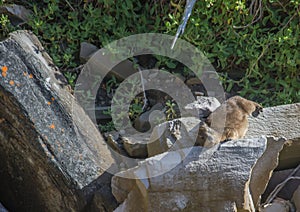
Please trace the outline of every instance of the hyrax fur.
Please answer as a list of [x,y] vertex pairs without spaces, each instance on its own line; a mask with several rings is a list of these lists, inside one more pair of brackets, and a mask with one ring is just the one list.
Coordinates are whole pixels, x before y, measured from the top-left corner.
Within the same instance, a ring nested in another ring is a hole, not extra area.
[[260,104],[246,99],[239,96],[234,96],[225,101],[224,103],[209,115],[206,121],[206,125],[204,122],[199,128],[198,139],[197,144],[209,147],[223,141],[239,139],[244,137],[248,129],[248,118],[251,114],[253,117],[257,117],[263,108]]

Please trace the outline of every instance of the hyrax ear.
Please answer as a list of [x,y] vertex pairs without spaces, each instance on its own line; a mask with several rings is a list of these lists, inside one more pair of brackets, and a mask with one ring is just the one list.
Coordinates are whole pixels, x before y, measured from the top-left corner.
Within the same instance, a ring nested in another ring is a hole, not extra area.
[[252,112],[252,116],[255,117],[257,117],[262,111],[263,113],[263,107],[259,105],[257,105],[255,110],[256,111]]

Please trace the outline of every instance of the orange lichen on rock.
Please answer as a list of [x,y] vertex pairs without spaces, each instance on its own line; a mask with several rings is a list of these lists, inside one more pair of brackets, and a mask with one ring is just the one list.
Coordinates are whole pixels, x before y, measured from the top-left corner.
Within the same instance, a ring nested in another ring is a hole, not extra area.
[[7,66],[2,66],[1,68],[2,72],[2,76],[5,77],[7,76],[7,70],[8,70]]
[[50,127],[51,129],[55,129],[55,125],[53,124],[51,124]]
[[32,79],[33,77],[33,75],[31,74],[29,74],[29,78]]
[[7,72],[8,68],[7,66],[2,66],[1,70],[3,71],[1,72]]
[[49,101],[46,103],[49,105],[51,105],[51,102]]
[[10,80],[9,83],[12,87],[13,86],[15,85],[15,82],[12,80]]

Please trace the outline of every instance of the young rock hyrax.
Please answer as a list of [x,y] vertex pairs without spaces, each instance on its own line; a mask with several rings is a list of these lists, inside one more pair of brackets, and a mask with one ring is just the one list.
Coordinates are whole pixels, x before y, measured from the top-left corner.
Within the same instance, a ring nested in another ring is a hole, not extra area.
[[262,110],[263,107],[259,104],[255,102],[246,99],[239,96],[234,96],[225,101],[224,103],[209,115],[205,123],[200,126],[198,136],[199,141],[197,143],[200,145],[206,146],[208,147],[227,140],[239,139],[244,137],[248,129],[248,116],[251,115],[256,118]]

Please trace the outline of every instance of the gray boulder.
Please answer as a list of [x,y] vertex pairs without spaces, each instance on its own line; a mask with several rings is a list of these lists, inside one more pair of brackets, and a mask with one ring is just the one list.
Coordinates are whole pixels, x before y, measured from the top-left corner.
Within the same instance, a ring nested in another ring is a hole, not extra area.
[[[88,188],[90,184],[104,174],[107,169],[114,169],[114,160],[103,138],[94,124],[59,80],[61,74],[53,64],[51,59],[47,53],[39,51],[43,48],[35,35],[26,31],[16,31],[7,39],[0,43],[0,63],[2,73],[0,83],[0,142],[0,198],[5,204],[10,206],[9,210],[16,211],[81,211],[92,194],[93,189],[87,194],[82,192],[83,188]],[[103,188],[110,186],[110,179],[100,180]],[[106,192],[104,196],[109,197],[110,193]],[[113,196],[111,200],[113,205]]]
[[188,148],[161,154],[145,160],[136,167],[120,173],[112,178],[112,185],[113,193],[117,200],[123,204],[115,211],[140,211],[144,210],[149,211],[229,211],[244,210],[255,211],[250,192],[249,181],[253,167],[257,160],[265,151],[267,139],[263,137],[258,139],[231,141],[219,146],[207,149],[199,147]]

